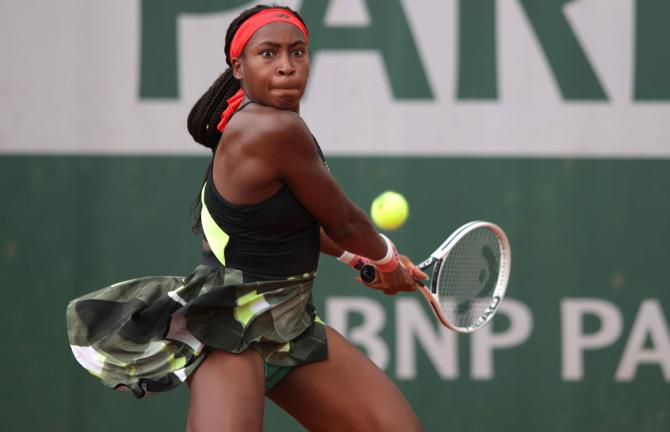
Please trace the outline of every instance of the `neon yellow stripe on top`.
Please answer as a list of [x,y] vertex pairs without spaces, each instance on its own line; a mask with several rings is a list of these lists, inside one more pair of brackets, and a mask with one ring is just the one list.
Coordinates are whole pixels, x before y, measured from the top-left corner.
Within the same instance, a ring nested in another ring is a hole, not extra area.
[[205,203],[205,189],[206,183],[202,190],[201,195],[202,210],[201,211],[201,223],[205,237],[213,253],[221,264],[225,265],[225,249],[229,241],[229,235],[219,227],[212,217]]

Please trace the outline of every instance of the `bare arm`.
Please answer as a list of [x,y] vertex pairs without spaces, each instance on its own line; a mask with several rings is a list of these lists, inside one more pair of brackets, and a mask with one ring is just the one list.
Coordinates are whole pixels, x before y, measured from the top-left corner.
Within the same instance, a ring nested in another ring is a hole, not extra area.
[[321,227],[320,234],[320,251],[325,254],[336,257],[338,257],[345,251],[332,241],[324,231]]
[[300,201],[314,216],[321,224],[323,228],[322,238],[326,252],[335,255],[343,249],[376,260],[386,256],[387,244],[374,228],[366,213],[348,199],[318,156],[312,136],[306,126],[298,116],[285,114],[281,127],[274,129],[276,136],[268,152],[279,177],[286,182]]
[[[282,111],[275,111],[263,117],[262,122],[255,122],[254,129],[258,134],[257,139],[253,139],[254,146],[259,150],[254,156],[261,161],[262,171],[287,184],[301,203],[320,223],[322,227],[321,238],[324,242],[322,248],[327,253],[338,256],[344,250],[378,261],[387,256],[388,246],[385,240],[379,235],[366,214],[347,198],[318,155],[311,133],[300,117],[293,113]],[[412,291],[416,289],[416,283],[412,275],[414,266],[408,266],[409,259],[404,258],[394,271],[379,272],[379,281],[368,286],[382,290],[388,294],[394,294],[400,291]]]

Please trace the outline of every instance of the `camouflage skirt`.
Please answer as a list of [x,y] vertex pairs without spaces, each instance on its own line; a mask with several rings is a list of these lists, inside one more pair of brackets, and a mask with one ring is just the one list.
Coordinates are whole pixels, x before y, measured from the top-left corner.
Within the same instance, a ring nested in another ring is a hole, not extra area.
[[235,354],[251,348],[258,352],[269,366],[289,367],[325,359],[327,354],[325,325],[318,318],[312,303],[311,290],[315,276],[314,272],[282,280],[263,280],[251,282],[239,270],[203,264],[198,266],[188,277],[166,276],[140,278],[121,282],[71,301],[66,309],[69,344],[77,361],[106,386],[116,389],[131,390],[138,399],[148,393],[158,393],[170,390],[185,380],[203,360],[208,349],[221,349]]

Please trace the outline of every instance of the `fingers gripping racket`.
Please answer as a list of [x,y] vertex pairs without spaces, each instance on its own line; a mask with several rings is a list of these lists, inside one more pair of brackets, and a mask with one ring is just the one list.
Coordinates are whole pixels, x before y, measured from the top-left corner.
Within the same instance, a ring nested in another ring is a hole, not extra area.
[[[505,294],[511,267],[511,252],[509,242],[503,230],[493,223],[479,221],[474,221],[464,225],[451,234],[427,259],[417,266],[422,270],[433,269],[429,287],[423,285],[419,287],[422,293],[431,306],[434,313],[441,323],[456,332],[467,333],[477,330],[489,322],[496,312]],[[376,269],[371,264],[361,267],[361,279],[368,284],[376,280]]]

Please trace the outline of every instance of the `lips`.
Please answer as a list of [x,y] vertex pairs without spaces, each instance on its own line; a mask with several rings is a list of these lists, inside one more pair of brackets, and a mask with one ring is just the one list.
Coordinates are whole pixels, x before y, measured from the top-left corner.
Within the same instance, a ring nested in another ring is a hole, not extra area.
[[280,88],[276,87],[272,89],[272,91],[275,95],[275,97],[282,98],[288,98],[292,99],[299,98],[301,94],[300,90],[297,88]]

